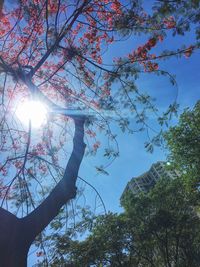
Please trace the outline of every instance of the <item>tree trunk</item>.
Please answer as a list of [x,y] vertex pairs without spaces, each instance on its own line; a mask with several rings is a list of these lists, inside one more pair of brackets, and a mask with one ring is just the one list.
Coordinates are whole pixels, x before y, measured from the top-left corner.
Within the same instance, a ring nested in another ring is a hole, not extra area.
[[28,238],[28,229],[24,229],[22,221],[15,216],[9,212],[1,208],[0,209],[0,266],[3,267],[22,267],[26,266],[27,256],[28,251],[31,244]]
[[48,196],[38,207],[25,217],[20,219],[11,213],[0,207],[0,267],[27,267],[27,257],[28,251],[32,243],[38,234],[56,217],[59,212],[60,208],[76,195],[76,182],[80,165],[85,151],[84,136],[84,118],[74,118],[75,126],[75,130],[73,143],[74,143],[71,155],[66,167],[65,172],[63,177]]

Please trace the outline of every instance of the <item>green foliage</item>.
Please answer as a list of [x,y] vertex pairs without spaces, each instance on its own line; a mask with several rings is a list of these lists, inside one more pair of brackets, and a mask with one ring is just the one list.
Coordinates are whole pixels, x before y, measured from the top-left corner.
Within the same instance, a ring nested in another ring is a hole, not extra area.
[[91,265],[98,266],[120,266],[121,263],[126,257],[124,250],[124,246],[126,238],[125,224],[126,224],[122,217],[115,214],[110,213],[104,216],[99,216],[96,221],[93,228],[92,233],[85,241],[79,243],[79,245],[82,250],[83,254],[80,253],[79,247],[78,246],[74,252],[73,250],[73,261],[75,261],[77,266],[93,266]]
[[74,266],[78,267],[97,266],[107,266],[114,267],[121,266],[126,267],[130,266],[139,267],[167,267],[171,266],[180,267],[198,267],[200,259],[200,219],[197,211],[200,201],[200,197],[198,192],[193,190],[188,190],[181,177],[174,180],[164,179],[157,183],[155,187],[147,194],[143,194],[136,196],[130,193],[123,198],[123,205],[126,211],[121,214],[108,213],[108,215],[98,216],[93,223],[91,233],[84,241],[74,241],[66,236],[64,237],[56,236],[54,245],[56,249],[56,256],[51,266]]
[[200,101],[198,101],[195,106],[193,110],[187,109],[181,114],[178,125],[170,128],[168,132],[166,132],[164,136],[168,147],[170,152],[169,155],[169,161],[172,162],[172,167],[177,169],[181,172],[186,174],[191,178],[196,176],[199,180],[200,170],[200,112]]
[[199,246],[200,236],[199,232],[200,228],[200,221],[196,211],[199,204],[199,196],[198,192],[188,190],[181,178],[178,178],[174,180],[169,180],[165,179],[160,181],[148,194],[137,196],[130,195],[126,197],[123,204],[125,207],[127,216],[131,219],[132,224],[131,229],[137,249],[138,249],[142,258],[142,266],[172,266],[173,262],[175,266],[198,266],[200,254],[200,248]]

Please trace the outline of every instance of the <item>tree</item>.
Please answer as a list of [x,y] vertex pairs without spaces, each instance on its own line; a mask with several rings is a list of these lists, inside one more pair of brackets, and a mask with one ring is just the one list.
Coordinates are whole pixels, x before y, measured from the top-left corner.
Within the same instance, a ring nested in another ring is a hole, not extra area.
[[74,242],[73,237],[69,239],[69,235],[59,236],[55,236],[54,239],[55,242],[52,260],[52,266],[60,266],[66,264],[66,266],[121,266],[127,262],[127,266],[131,266],[127,260],[127,256],[125,251],[127,245],[127,223],[125,219],[121,216],[111,213],[94,218],[91,231],[92,231],[88,238],[81,242],[76,240]]
[[55,256],[53,259],[52,266],[59,266],[66,264],[65,266],[138,266],[152,267],[157,266],[164,267],[177,266],[194,267],[199,266],[200,252],[199,242],[200,240],[200,220],[196,210],[199,205],[199,193],[188,189],[181,178],[177,178],[173,180],[167,179],[160,180],[149,193],[136,196],[130,193],[123,200],[125,212],[119,215],[110,213],[97,217],[92,229],[91,234],[83,241],[73,241],[67,236],[55,237]]
[[[192,110],[188,108],[181,114],[177,125],[170,128],[164,135],[169,151],[169,158],[171,165],[166,168],[175,168],[181,176],[173,180],[164,178],[147,194],[143,194],[136,196],[130,193],[126,195],[122,202],[126,212],[119,215],[110,213],[106,215],[100,216],[94,219],[91,228],[91,218],[87,218],[79,224],[89,226],[85,228],[91,229],[91,234],[82,242],[72,240],[74,235],[54,236],[54,254],[52,264],[58,266],[65,264],[71,266],[165,266],[198,266],[200,258],[200,249],[199,244],[200,238],[199,229],[200,225],[199,216],[199,190],[197,185],[199,184],[199,138],[200,130],[199,126],[200,110],[199,100]],[[79,226],[75,230],[80,231]]]
[[[199,218],[197,213],[197,209],[199,205],[199,194],[197,191],[189,190],[181,177],[172,180],[164,178],[147,194],[136,197],[130,194],[124,201],[124,204],[126,211],[129,215],[135,245],[143,266],[198,266],[200,253],[199,246]],[[190,228],[192,224],[195,228]]]
[[165,134],[165,138],[167,146],[170,152],[169,155],[169,160],[172,164],[174,168],[178,169],[182,173],[184,173],[188,175],[190,179],[196,177],[199,181],[200,169],[199,167],[200,163],[199,155],[200,153],[200,111],[200,102],[198,101],[192,110],[188,108],[184,110],[184,111],[180,116],[178,124],[175,126],[170,128]]
[[[174,15],[175,10],[169,9],[167,13],[159,10],[160,6],[156,8],[156,12],[152,15],[147,15],[139,1],[131,1],[124,4],[118,0],[108,1],[89,0],[85,1],[24,0],[11,3],[7,1],[1,1],[0,8],[0,43],[1,101],[0,112],[1,162],[0,171],[2,176],[0,196],[2,200],[0,212],[1,222],[0,246],[1,250],[0,261],[1,266],[25,266],[28,249],[33,241],[58,213],[60,208],[67,202],[76,195],[76,182],[81,161],[85,150],[84,137],[84,126],[86,134],[85,138],[89,148],[87,153],[95,154],[100,145],[96,135],[96,130],[104,130],[110,141],[116,142],[116,138],[109,128],[108,118],[103,115],[102,109],[115,114],[114,118],[123,130],[129,129],[129,121],[118,112],[123,108],[127,108],[136,116],[136,120],[141,124],[138,130],[142,130],[148,126],[145,122],[145,110],[156,110],[148,95],[140,93],[136,86],[134,81],[141,72],[164,74],[171,76],[159,68],[157,60],[175,55],[182,55],[189,56],[200,46],[196,42],[189,47],[185,46],[175,51],[170,51],[156,56],[150,52],[165,37],[166,33],[181,28],[177,33],[186,33],[190,29],[181,22],[178,28],[175,22],[184,17],[185,13],[177,12],[177,18],[169,16],[171,11]],[[147,34],[147,40],[144,44],[130,52],[122,58],[116,59],[109,68],[103,64],[103,53],[117,38],[117,32],[124,31],[125,39],[130,30],[134,33],[143,32]],[[42,101],[49,109],[50,114],[47,123],[41,131],[35,131],[30,123],[26,128],[16,117],[15,112],[27,99],[38,100]],[[184,10],[190,8],[192,17],[187,16],[187,25],[193,25],[198,31],[198,11],[199,1],[189,1],[188,6],[184,0]],[[118,156],[118,150],[108,147],[104,153],[109,159]],[[87,111],[91,111],[99,116],[98,122],[87,115]],[[53,116],[54,112],[63,113],[59,116]],[[67,165],[65,161],[69,152],[70,156]],[[119,90],[115,93],[114,87],[119,85]],[[68,141],[73,135],[73,143]],[[181,6],[180,1],[176,1],[177,5]],[[172,112],[176,105],[171,105]],[[70,122],[74,121],[74,128]],[[129,23],[124,23],[125,18]],[[12,229],[13,235],[9,236]],[[134,16],[130,16],[134,10]],[[105,171],[99,167],[99,171]]]

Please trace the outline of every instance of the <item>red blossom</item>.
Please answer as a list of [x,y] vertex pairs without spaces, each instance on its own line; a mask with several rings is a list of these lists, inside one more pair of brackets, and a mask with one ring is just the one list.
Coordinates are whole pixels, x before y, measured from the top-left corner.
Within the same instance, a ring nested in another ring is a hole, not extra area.
[[160,42],[162,42],[164,39],[163,35],[158,35],[157,37]]
[[173,16],[171,16],[169,17],[164,19],[163,21],[164,25],[168,28],[166,29],[171,29],[175,27],[176,27],[176,22]]
[[96,133],[89,129],[86,131],[86,135],[87,134],[91,137],[95,137],[96,135]]
[[33,148],[33,150],[32,154],[37,155],[41,155],[39,156],[43,155],[46,155],[46,152],[43,144],[39,143]]
[[144,67],[145,71],[152,72],[158,70],[158,66],[159,68],[158,63],[154,63],[150,61],[146,62],[143,62]]
[[17,169],[18,169],[22,168],[23,164],[23,162],[19,160],[16,160],[14,164]]
[[118,0],[114,0],[111,5],[111,9],[114,11],[115,11],[116,14],[120,15],[122,13],[121,8],[121,4]]
[[188,47],[184,52],[184,56],[187,58],[189,58],[191,55],[194,49],[194,45],[193,47],[192,45]]
[[149,49],[149,50],[156,45],[157,41],[157,39],[156,38],[153,38],[149,39],[149,40],[146,45]]
[[100,146],[100,142],[98,140],[97,142],[93,144],[93,148],[96,152],[97,150]]
[[7,174],[8,172],[6,167],[1,167],[0,165],[0,172],[1,172],[3,176],[7,176]]

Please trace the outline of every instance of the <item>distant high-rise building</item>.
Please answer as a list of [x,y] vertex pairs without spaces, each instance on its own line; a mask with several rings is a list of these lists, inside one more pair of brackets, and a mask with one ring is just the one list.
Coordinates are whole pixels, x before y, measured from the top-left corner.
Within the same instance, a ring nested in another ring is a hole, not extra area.
[[121,200],[127,192],[131,191],[132,193],[137,195],[138,194],[142,192],[146,193],[151,189],[152,189],[156,182],[162,178],[170,178],[172,179],[177,177],[178,176],[178,172],[175,170],[168,170],[166,167],[167,162],[162,162],[160,161],[152,165],[151,167],[148,171],[137,177],[133,177],[128,183],[121,197]]

